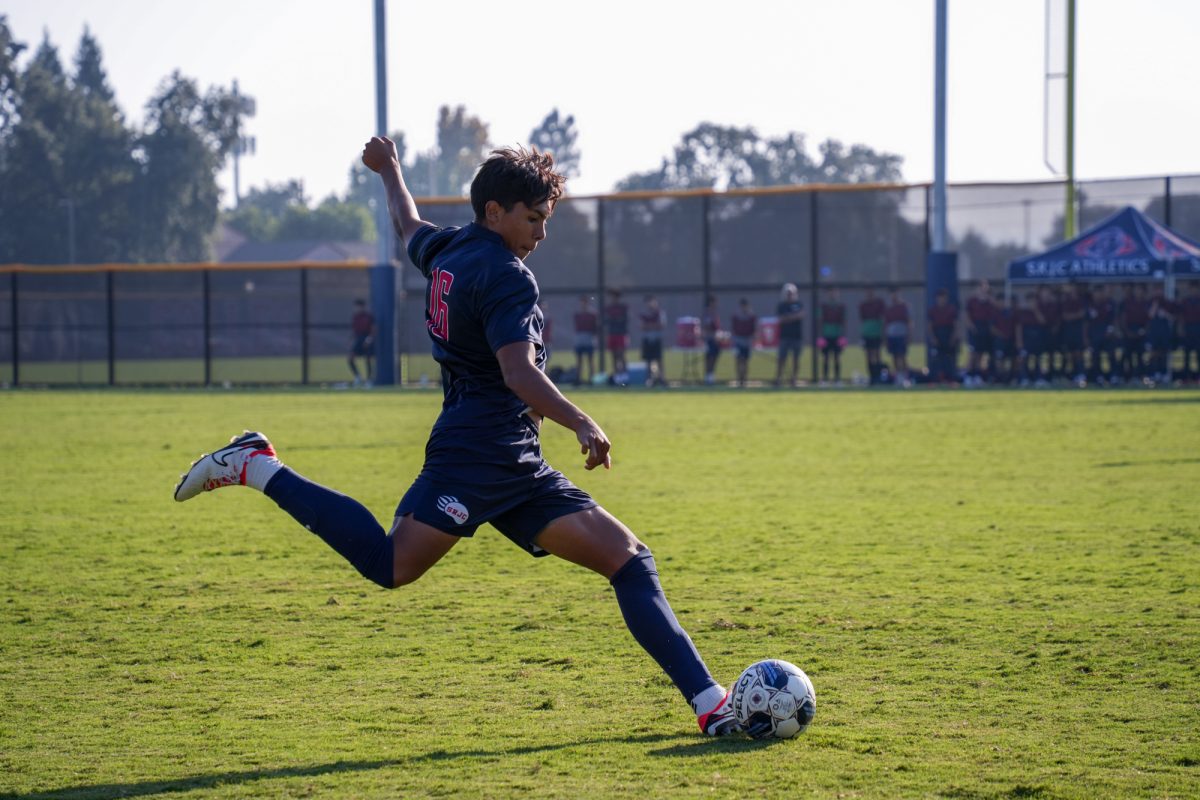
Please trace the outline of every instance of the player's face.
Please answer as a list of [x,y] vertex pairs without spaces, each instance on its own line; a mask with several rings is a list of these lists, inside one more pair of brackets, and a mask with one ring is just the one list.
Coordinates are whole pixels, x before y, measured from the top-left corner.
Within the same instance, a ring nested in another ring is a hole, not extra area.
[[500,235],[508,249],[520,258],[525,259],[547,235],[547,223],[552,212],[549,202],[545,201],[531,208],[520,201],[507,211],[498,203],[489,200],[486,209],[486,227]]

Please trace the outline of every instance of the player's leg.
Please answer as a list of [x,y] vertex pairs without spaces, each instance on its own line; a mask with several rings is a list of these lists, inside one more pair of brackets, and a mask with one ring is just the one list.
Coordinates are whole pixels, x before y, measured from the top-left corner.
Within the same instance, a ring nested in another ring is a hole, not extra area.
[[198,459],[182,477],[175,491],[176,501],[188,500],[202,492],[233,485],[243,485],[260,490],[307,529],[318,536],[348,561],[365,577],[388,589],[414,580],[454,545],[458,538],[412,521],[396,524],[390,537],[371,513],[359,502],[348,496],[307,480],[281,463],[269,441],[260,433],[246,432],[232,440],[230,444]]
[[736,727],[724,688],[712,676],[690,638],[680,625],[663,592],[655,562],[649,549],[622,523],[599,506],[553,519],[535,539],[537,545],[551,554],[588,568],[609,579],[628,628],[635,639],[660,666],[692,706],[705,733],[719,735],[732,732]]

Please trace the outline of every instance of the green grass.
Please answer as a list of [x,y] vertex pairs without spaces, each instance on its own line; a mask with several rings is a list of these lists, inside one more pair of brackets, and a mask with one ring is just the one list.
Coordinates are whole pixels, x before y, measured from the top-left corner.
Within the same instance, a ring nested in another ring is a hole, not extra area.
[[487,527],[415,585],[390,593],[376,588],[264,498],[235,488],[179,505],[169,497],[177,475],[194,457],[245,426],[268,431],[286,461],[308,476],[358,496],[384,521],[416,471],[439,398],[432,392],[335,393],[294,391],[8,391],[0,400],[0,798],[221,797],[948,797],[1195,797],[1200,794],[1200,534],[1200,392],[580,392],[577,397],[615,441],[613,472],[585,474],[566,431],[546,431],[547,455],[653,546],[672,605],[717,676],[729,682],[754,659],[779,656],[806,668],[818,689],[814,726],[795,741],[704,740],[681,698],[628,636],[604,579],[553,559],[532,560]]

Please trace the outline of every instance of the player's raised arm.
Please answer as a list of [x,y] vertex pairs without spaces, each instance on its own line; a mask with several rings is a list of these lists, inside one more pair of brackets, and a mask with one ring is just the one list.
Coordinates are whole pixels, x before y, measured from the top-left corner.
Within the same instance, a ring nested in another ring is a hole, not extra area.
[[364,147],[362,158],[363,164],[380,176],[385,186],[389,213],[396,231],[406,245],[419,228],[430,223],[420,219],[416,204],[403,179],[400,163],[394,142],[386,137],[373,137]]

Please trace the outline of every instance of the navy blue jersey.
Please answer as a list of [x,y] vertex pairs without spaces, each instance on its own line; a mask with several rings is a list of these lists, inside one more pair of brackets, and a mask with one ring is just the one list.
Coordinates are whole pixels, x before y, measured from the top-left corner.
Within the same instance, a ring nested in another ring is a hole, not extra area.
[[546,354],[542,338],[543,314],[537,305],[539,290],[532,272],[504,244],[500,235],[474,223],[462,228],[423,226],[407,245],[411,260],[429,281],[426,292],[426,326],[433,344],[432,355],[441,366],[444,395],[443,411],[434,429],[435,434],[446,429],[493,427],[504,421],[517,421],[526,405],[506,387],[495,352],[506,345],[526,341],[534,343],[537,367],[544,370]]

